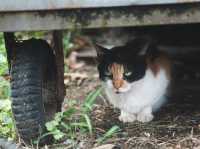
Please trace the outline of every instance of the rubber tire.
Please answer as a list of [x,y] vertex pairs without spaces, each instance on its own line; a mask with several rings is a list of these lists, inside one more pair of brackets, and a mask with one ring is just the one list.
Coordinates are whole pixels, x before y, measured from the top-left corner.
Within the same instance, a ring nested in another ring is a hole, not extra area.
[[53,51],[47,43],[46,41],[42,40],[35,39],[31,39],[17,44],[12,61],[11,70],[11,90],[12,108],[15,124],[19,137],[25,141],[23,142],[29,143],[33,140],[38,138],[45,130],[45,111],[44,102],[45,98],[49,98],[43,93],[44,86],[48,86],[46,82],[50,79],[51,80],[54,78],[50,75],[52,64],[52,60],[54,57]]

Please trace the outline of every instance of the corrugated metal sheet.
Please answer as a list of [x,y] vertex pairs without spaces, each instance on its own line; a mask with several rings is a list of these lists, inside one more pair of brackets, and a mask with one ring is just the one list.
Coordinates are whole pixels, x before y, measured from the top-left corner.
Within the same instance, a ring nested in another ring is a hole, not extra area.
[[5,11],[27,11],[46,10],[54,10],[63,9],[82,8],[86,8],[107,7],[125,6],[140,5],[145,5],[166,4],[181,3],[196,2],[200,2],[200,0],[0,0],[0,12]]

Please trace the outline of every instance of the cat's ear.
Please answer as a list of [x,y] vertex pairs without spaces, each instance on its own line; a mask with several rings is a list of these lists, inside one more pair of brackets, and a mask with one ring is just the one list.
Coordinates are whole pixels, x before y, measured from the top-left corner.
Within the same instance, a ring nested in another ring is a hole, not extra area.
[[103,59],[104,55],[108,54],[109,52],[109,50],[105,48],[100,45],[95,43],[94,46],[95,49],[97,54],[97,57],[99,61]]
[[148,49],[152,42],[152,39],[151,38],[143,37],[138,37],[140,38],[136,38],[132,41],[128,43],[127,42],[127,47],[129,50],[133,50],[134,53],[138,55],[143,55],[147,54]]

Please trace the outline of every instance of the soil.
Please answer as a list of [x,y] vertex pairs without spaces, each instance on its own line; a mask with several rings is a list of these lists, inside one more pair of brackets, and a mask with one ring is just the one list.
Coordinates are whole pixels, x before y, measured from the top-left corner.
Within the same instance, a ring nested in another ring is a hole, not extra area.
[[[86,137],[84,140],[80,141],[82,145],[78,147],[84,149],[89,149],[94,147],[96,138],[97,138],[111,128],[112,126],[117,125],[120,127],[120,131],[111,138],[110,138],[102,144],[114,144],[116,149],[131,149],[135,148],[148,149],[166,149],[164,148],[173,149],[200,149],[200,109],[199,107],[200,103],[198,102],[199,98],[198,96],[193,97],[193,92],[187,93],[181,92],[180,96],[173,96],[169,97],[169,101],[156,113],[153,121],[148,123],[132,122],[134,123],[123,123],[118,120],[119,110],[115,109],[105,101],[105,96],[99,97],[91,115],[94,129],[95,127],[95,133],[92,137],[90,136]],[[66,99],[73,99],[82,101],[89,92],[93,90],[100,85],[97,72],[96,65],[86,64],[85,66],[77,70],[69,70],[69,72],[77,72],[81,74],[86,73],[89,77],[81,81],[76,80],[68,82],[66,86]]]

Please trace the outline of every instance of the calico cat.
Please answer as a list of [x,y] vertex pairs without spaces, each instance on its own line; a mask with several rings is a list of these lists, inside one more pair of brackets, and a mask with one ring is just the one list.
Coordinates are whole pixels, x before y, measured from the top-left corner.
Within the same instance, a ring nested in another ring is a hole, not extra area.
[[109,50],[103,47],[96,45],[97,56],[99,61],[98,68],[100,80],[102,80],[105,91],[106,94],[110,103],[121,110],[121,113],[118,119],[123,122],[132,122],[136,120],[143,122],[150,122],[153,118],[153,112],[159,109],[163,105],[166,100],[165,96],[167,92],[170,81],[171,75],[170,73],[171,69],[170,65],[170,61],[166,54],[157,50],[156,46],[149,41],[145,39],[141,38],[137,38],[123,46],[115,47]]

